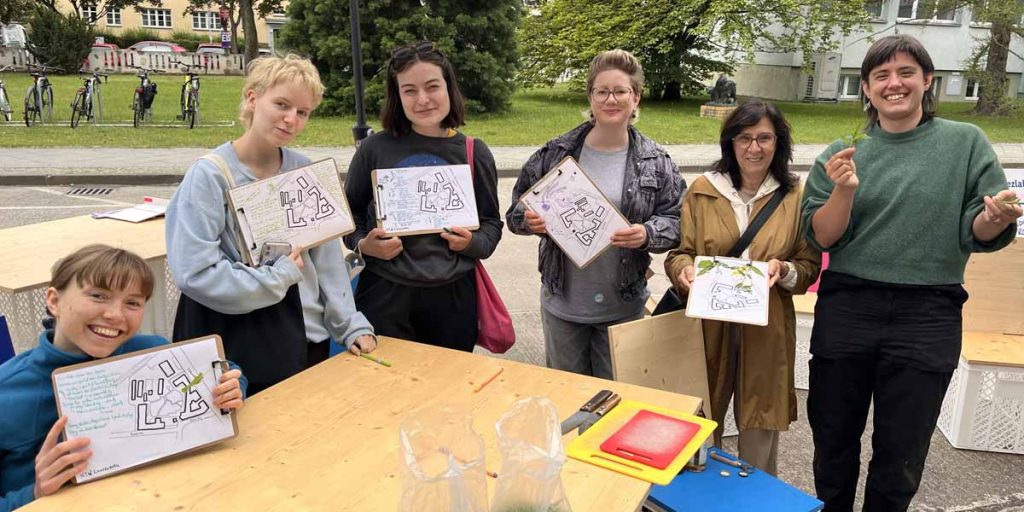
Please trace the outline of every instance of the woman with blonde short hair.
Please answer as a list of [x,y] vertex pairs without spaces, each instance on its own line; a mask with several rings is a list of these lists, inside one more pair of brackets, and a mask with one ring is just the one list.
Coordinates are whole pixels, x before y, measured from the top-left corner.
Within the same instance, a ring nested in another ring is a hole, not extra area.
[[240,138],[223,144],[193,164],[168,206],[166,234],[168,258],[172,276],[182,293],[174,326],[174,340],[216,333],[222,337],[228,357],[245,368],[250,380],[250,393],[255,393],[327,358],[330,338],[340,342],[355,353],[372,351],[377,344],[370,323],[356,311],[340,246],[332,242],[307,250],[299,246],[268,264],[252,267],[245,265],[236,241],[234,220],[226,214],[225,190],[296,169],[311,162],[308,158],[285,147],[301,132],[322,98],[325,90],[316,69],[309,60],[293,55],[257,59],[250,64],[242,94],[239,117],[246,129]]

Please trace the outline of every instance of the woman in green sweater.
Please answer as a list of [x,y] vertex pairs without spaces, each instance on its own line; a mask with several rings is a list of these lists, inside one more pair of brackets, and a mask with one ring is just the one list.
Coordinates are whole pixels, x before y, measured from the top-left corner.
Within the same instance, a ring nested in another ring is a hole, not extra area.
[[917,490],[945,392],[959,358],[962,330],[962,306],[968,296],[962,286],[965,267],[971,252],[991,252],[1006,246],[1015,235],[1015,220],[1022,214],[991,145],[977,126],[935,118],[935,99],[930,89],[935,67],[923,46],[911,36],[899,35],[882,38],[871,46],[861,66],[862,93],[868,115],[867,138],[853,145],[837,140],[817,159],[808,177],[803,202],[806,236],[813,245],[830,253],[830,267],[822,276],[812,333],[808,414],[815,445],[814,467],[816,491],[828,510],[852,510],[860,468],[860,440],[872,400],[874,404],[873,450],[865,489],[864,510],[905,511]]

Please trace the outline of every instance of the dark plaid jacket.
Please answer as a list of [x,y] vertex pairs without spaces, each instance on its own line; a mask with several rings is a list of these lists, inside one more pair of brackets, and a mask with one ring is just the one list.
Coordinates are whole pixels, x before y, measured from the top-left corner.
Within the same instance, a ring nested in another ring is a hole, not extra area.
[[[630,140],[621,202],[622,212],[631,224],[643,224],[647,232],[647,245],[639,249],[617,249],[620,262],[618,277],[619,293],[622,300],[633,300],[644,292],[646,285],[646,271],[651,261],[650,253],[661,253],[677,247],[680,242],[680,226],[679,221],[682,197],[687,187],[676,166],[663,148],[631,126],[629,130]],[[506,214],[509,229],[514,233],[522,235],[532,234],[525,224],[524,207],[519,201],[520,196],[567,156],[574,156],[578,161],[585,137],[593,125],[586,122],[571,131],[548,142],[530,157],[524,166],[513,190],[512,204]],[[557,245],[546,236],[541,236],[539,247],[539,268],[544,286],[553,294],[563,294],[565,264],[571,264]]]

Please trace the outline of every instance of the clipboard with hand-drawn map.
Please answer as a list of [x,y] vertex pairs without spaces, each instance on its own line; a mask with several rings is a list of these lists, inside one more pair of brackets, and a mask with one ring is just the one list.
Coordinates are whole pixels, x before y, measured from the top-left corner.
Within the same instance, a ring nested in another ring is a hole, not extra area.
[[388,235],[402,236],[443,232],[446,228],[461,227],[470,230],[479,229],[479,218],[473,184],[472,170],[468,165],[453,165],[376,169],[371,174],[378,227],[383,228]]
[[611,246],[610,235],[618,230],[630,227],[629,223],[571,156],[565,158],[521,196],[520,202],[537,214],[545,221],[547,234],[580,269],[584,268]]
[[112,475],[175,455],[191,451],[235,437],[239,433],[234,413],[225,414],[213,405],[212,392],[226,366],[220,336],[212,335],[56,369],[51,376],[58,415],[69,417],[63,433],[65,439],[84,437],[91,439],[88,449],[92,451],[86,470],[75,478],[74,483],[83,483]]
[[328,158],[308,165],[229,189],[227,195],[230,210],[238,228],[236,233],[242,256],[248,265],[257,266],[260,261],[260,253],[265,242],[289,243],[294,247],[311,248],[355,231],[355,224],[343,190],[334,159]]

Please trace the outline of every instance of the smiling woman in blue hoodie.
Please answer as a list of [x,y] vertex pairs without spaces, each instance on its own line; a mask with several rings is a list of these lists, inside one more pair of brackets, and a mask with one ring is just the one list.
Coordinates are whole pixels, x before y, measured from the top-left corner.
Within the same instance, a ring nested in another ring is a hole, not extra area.
[[[91,453],[88,438],[80,437],[59,442],[59,436],[68,420],[66,416],[58,418],[50,373],[61,367],[169,344],[165,338],[151,335],[135,335],[142,321],[145,304],[152,294],[155,279],[148,266],[139,256],[124,250],[101,245],[91,245],[77,251],[58,262],[53,270],[50,286],[46,291],[46,306],[55,321],[54,329],[41,332],[37,347],[24,352],[0,366],[0,460],[0,512],[12,510],[44,496],[55,493],[68,481],[86,469]],[[238,367],[232,364],[232,369],[221,376],[220,383],[213,391],[214,407],[237,410],[242,407],[247,384]]]
[[244,366],[251,380],[253,394],[328,358],[328,339],[334,339],[356,353],[373,351],[377,343],[371,325],[355,308],[340,245],[333,241],[308,250],[297,248],[271,265],[245,266],[236,243],[234,221],[227,213],[225,194],[227,189],[286,172],[310,163],[310,159],[285,147],[301,132],[325,92],[316,68],[306,59],[291,55],[283,58],[261,58],[251,63],[243,90],[240,117],[247,130],[240,138],[223,144],[191,166],[167,209],[166,234],[168,261],[173,279],[183,295],[175,321],[174,336],[176,340],[214,333],[222,336],[228,358]]

